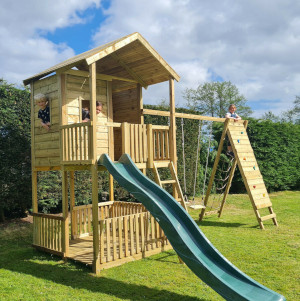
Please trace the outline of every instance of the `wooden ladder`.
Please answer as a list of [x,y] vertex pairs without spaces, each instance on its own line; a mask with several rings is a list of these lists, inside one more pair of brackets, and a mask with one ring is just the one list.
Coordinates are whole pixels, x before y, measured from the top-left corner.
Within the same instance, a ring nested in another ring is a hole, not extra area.
[[[174,191],[176,190],[178,194],[179,198],[177,200],[183,207],[187,212],[187,207],[184,198],[180,184],[175,170],[174,165],[172,161],[168,161],[170,162],[153,162],[153,167],[152,169],[154,173],[156,183],[161,187],[163,188],[163,185],[168,184],[172,184],[173,188],[173,197],[174,195]],[[163,180],[161,180],[158,169],[160,168],[169,168],[171,175],[171,179]]]
[[[271,201],[264,183],[263,178],[260,171],[252,148],[247,134],[246,129],[247,123],[244,124],[239,122],[230,122],[227,129],[227,134],[230,142],[240,171],[246,188],[254,210],[256,216],[261,229],[265,229],[264,228],[263,222],[267,220],[272,219],[275,226],[278,226],[276,215],[273,210]],[[267,208],[270,214],[263,216],[260,215],[259,210],[265,208]]]

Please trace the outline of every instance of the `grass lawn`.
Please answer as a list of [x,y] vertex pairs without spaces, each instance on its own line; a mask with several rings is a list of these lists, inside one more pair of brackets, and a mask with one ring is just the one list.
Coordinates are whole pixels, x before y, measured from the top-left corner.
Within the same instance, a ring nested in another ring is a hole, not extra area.
[[[0,225],[0,300],[140,300],[197,301],[204,300],[223,300],[220,296],[193,274],[185,265],[179,264],[178,259],[174,251],[169,251],[141,260],[125,264],[119,267],[104,270],[99,277],[93,275],[89,269],[82,265],[71,262],[64,263],[60,258],[36,251],[31,247],[32,225],[21,221],[15,221]],[[260,283],[285,296],[287,300],[300,300],[300,192],[278,192],[270,195],[278,219],[279,227],[275,227],[271,221],[265,221],[265,231],[260,230],[247,195],[230,195],[222,215],[220,219],[215,216],[206,217],[199,225],[208,238],[224,256],[241,270]],[[192,216],[196,221],[200,210],[194,211],[190,210]]]

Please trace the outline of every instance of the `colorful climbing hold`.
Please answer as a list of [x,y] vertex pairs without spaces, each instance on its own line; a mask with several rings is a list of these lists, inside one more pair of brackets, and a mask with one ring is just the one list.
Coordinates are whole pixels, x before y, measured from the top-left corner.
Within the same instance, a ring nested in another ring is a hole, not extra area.
[[240,143],[240,140],[238,138],[237,142]]
[[254,184],[253,188],[255,189],[256,187]]
[[244,157],[243,160],[246,160],[246,157]]
[[245,133],[243,132],[242,130],[241,134]]
[[253,167],[254,171],[256,168],[254,165]]
[[263,194],[263,198],[264,197],[267,195]]

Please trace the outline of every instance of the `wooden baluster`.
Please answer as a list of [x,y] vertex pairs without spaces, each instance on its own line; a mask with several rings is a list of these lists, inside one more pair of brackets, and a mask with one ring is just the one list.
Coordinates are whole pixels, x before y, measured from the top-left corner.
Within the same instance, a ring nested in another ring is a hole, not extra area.
[[109,262],[111,257],[111,242],[110,244],[111,237],[110,235],[111,231],[110,227],[111,219],[107,219],[106,222],[106,237],[107,253],[107,262]]
[[122,231],[124,231],[124,235],[125,249],[125,257],[128,257],[129,256],[128,247],[128,217],[126,216],[124,216],[123,223],[124,230]]

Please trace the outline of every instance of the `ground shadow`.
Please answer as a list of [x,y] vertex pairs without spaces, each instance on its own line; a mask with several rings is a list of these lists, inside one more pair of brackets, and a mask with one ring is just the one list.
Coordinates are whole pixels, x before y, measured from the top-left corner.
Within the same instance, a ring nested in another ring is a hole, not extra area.
[[198,221],[200,220],[195,220],[198,226],[204,226],[221,227],[238,227],[247,226],[247,224],[241,223],[236,223],[230,222],[228,223],[220,221],[212,221],[206,220]]
[[70,269],[69,264],[64,264],[57,258],[52,258],[52,260],[57,261],[57,264],[48,264],[50,256],[42,254],[43,253],[32,251],[25,253],[29,256],[25,255],[23,259],[18,261],[6,261],[5,265],[0,263],[0,268],[1,268],[15,272],[27,274],[43,279],[49,280],[55,283],[71,287],[75,289],[84,289],[92,292],[105,294],[128,300],[136,301],[137,300],[148,300],[197,301],[210,301],[207,299],[203,299],[184,295],[168,291],[136,284],[120,281],[115,279],[92,275],[89,270],[81,265],[73,263],[78,269]]

